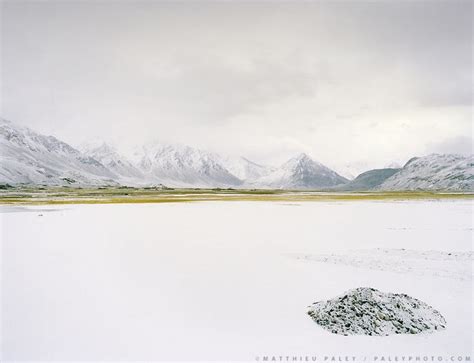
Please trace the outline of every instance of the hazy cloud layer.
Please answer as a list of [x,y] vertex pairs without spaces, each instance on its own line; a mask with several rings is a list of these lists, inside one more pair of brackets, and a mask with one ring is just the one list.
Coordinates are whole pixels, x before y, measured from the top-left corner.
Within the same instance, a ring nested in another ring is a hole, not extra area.
[[2,116],[77,144],[92,138],[110,141],[125,147],[155,139],[189,144],[212,150],[241,154],[259,161],[277,163],[297,152],[305,151],[330,166],[363,168],[383,166],[394,161],[404,163],[409,156],[433,152],[470,152],[472,145],[472,7],[471,1],[291,2],[224,2],[94,1],[5,1],[2,10]]

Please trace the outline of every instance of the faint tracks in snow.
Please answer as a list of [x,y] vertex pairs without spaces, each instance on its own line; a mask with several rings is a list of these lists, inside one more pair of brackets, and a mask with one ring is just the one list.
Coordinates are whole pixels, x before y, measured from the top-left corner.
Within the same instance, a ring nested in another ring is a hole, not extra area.
[[376,248],[378,249],[356,250],[348,251],[344,253],[322,254],[304,254],[296,255],[296,259],[312,262],[317,262],[348,266],[373,270],[413,274],[421,276],[431,276],[447,278],[463,281],[469,281],[473,279],[473,271],[472,267],[474,260],[474,251],[462,252],[426,251],[399,249],[388,249]]

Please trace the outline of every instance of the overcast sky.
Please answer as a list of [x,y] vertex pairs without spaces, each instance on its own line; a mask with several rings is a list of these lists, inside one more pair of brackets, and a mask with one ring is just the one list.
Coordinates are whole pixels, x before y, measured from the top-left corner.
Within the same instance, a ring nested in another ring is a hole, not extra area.
[[209,150],[243,155],[257,161],[277,164],[299,152],[305,152],[329,166],[342,169],[348,165],[359,170],[405,161],[411,156],[437,152],[471,153],[472,144],[472,30],[473,14],[472,1],[447,1],[217,2],[99,1],[4,1],[2,11],[2,79],[1,116],[76,145],[89,140],[103,140],[128,148],[134,144],[155,140],[188,144]]

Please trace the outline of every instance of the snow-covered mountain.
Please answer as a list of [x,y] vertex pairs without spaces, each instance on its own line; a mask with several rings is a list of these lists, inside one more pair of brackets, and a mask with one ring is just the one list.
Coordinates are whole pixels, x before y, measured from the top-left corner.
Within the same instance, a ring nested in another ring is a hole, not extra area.
[[315,189],[331,187],[341,184],[346,184],[348,180],[322,164],[312,159],[307,155],[303,153],[286,162],[279,168],[269,174],[258,179],[253,184],[257,187],[273,188],[284,189]]
[[77,186],[119,185],[142,186],[162,184],[171,187],[238,188],[319,189],[346,190],[435,190],[474,191],[474,156],[465,157],[457,155],[442,155],[434,154],[419,158],[412,158],[401,170],[389,169],[372,170],[360,175],[351,183],[339,174],[304,154],[298,155],[277,168],[260,165],[242,157],[223,156],[187,146],[154,143],[143,146],[130,158],[125,157],[114,148],[104,143],[88,145],[79,150],[52,136],[46,136],[26,128],[0,118],[0,184],[72,185]]
[[129,160],[118,152],[116,148],[103,142],[101,143],[91,143],[83,145],[80,149],[84,154],[98,161],[117,176],[121,184],[131,185],[140,184],[140,180],[144,184],[146,184],[143,172]]
[[112,185],[116,184],[117,176],[98,161],[82,153],[76,149],[52,136],[41,135],[25,127],[22,127],[0,118],[0,182],[14,184],[22,183],[56,185],[67,184]]
[[154,180],[168,186],[183,187],[237,187],[244,183],[223,166],[218,155],[186,146],[155,143],[144,146],[139,152],[135,154],[136,165],[144,174],[146,180]]
[[[132,160],[120,154],[116,149],[104,143],[85,145],[79,150],[52,136],[46,136],[24,127],[0,118],[0,183],[17,184],[70,185],[78,186],[91,185],[118,185],[141,186],[162,184],[173,187],[237,187],[242,185],[243,181],[226,169],[218,155],[185,146],[157,144],[150,144],[142,147]],[[247,169],[252,172],[249,160]],[[234,168],[239,164],[233,163]],[[246,169],[241,165],[241,170]]]
[[439,190],[462,191],[474,191],[474,159],[473,155],[466,157],[458,155],[446,154],[442,155],[438,154],[433,154],[423,157],[413,158],[408,161],[401,170],[389,178],[380,185],[379,189],[384,190]]
[[220,156],[219,159],[220,163],[232,174],[241,180],[247,183],[252,182],[263,176],[267,175],[276,169],[275,168],[268,166],[261,165],[249,160],[244,157],[224,156]]

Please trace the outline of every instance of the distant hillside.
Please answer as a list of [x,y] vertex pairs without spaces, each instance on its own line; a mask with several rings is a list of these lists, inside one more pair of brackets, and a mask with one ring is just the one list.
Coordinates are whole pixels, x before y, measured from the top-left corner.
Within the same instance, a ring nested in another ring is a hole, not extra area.
[[350,191],[366,191],[374,189],[378,187],[385,181],[392,176],[402,169],[390,168],[385,168],[383,169],[378,169],[370,170],[361,174],[354,179],[348,183],[340,187],[339,190]]
[[461,191],[474,191],[474,158],[472,155],[467,157],[449,154],[442,155],[438,154],[433,154],[423,157],[413,158],[408,161],[401,170],[386,180],[379,186],[378,190],[438,190]]

